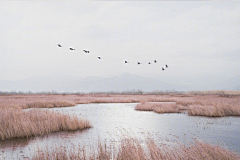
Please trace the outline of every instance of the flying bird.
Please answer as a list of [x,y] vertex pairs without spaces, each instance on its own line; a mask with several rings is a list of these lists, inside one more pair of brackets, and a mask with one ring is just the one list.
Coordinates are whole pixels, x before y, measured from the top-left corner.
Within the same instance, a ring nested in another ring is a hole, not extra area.
[[162,68],[163,71],[166,69]]
[[139,65],[143,63],[138,62],[137,64]]
[[62,47],[59,43],[58,46],[58,47]]
[[157,60],[154,60],[154,63],[157,63]]
[[68,48],[71,50],[76,50],[73,48]]
[[150,62],[147,64],[152,64]]
[[128,61],[124,61],[125,64],[130,62],[128,62]]
[[167,69],[168,67],[168,65],[164,65],[166,66]]
[[98,57],[98,59],[101,59],[101,57]]
[[89,51],[87,50],[82,50],[86,53],[89,53]]

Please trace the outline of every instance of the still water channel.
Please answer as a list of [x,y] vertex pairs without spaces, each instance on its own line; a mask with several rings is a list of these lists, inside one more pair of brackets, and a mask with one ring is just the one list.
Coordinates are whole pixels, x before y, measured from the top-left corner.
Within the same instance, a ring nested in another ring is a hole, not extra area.
[[36,147],[42,147],[51,146],[51,144],[84,144],[82,145],[96,144],[99,139],[104,140],[113,139],[117,141],[125,134],[135,138],[144,139],[145,135],[150,135],[154,138],[159,139],[159,138],[164,139],[164,138],[172,140],[177,139],[184,143],[189,142],[194,138],[201,139],[212,144],[222,144],[229,149],[240,153],[240,117],[207,118],[203,117],[189,116],[185,113],[177,114],[158,114],[153,112],[141,111],[137,111],[134,109],[137,103],[103,103],[99,104],[81,104],[71,107],[57,108],[49,109],[66,114],[75,115],[88,119],[92,123],[93,128],[81,131],[67,132],[61,132],[53,133],[49,135],[41,137],[37,137],[29,139],[17,139],[4,141],[0,142],[0,159],[14,159],[17,157],[25,158],[23,157],[30,157],[36,151]]

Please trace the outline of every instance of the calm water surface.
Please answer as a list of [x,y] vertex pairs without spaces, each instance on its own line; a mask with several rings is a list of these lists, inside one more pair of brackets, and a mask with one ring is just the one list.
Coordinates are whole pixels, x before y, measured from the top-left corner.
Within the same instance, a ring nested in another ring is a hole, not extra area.
[[240,153],[240,117],[209,118],[203,117],[192,117],[185,114],[159,114],[152,112],[138,111],[134,110],[137,103],[104,103],[100,104],[81,104],[77,106],[71,107],[49,109],[59,112],[72,115],[76,115],[87,119],[92,123],[93,128],[81,131],[67,132],[58,132],[42,137],[37,137],[29,139],[17,139],[0,142],[0,159],[6,159],[20,157],[30,157],[35,151],[37,146],[43,147],[50,146],[53,144],[84,144],[82,145],[96,144],[99,139],[106,141],[110,139],[118,141],[122,135],[129,135],[136,138],[143,139],[146,135],[150,135],[154,138],[158,139],[162,139],[166,138],[172,140],[177,139],[184,143],[190,141],[195,138],[201,139],[212,144],[222,144],[230,150],[234,150]]

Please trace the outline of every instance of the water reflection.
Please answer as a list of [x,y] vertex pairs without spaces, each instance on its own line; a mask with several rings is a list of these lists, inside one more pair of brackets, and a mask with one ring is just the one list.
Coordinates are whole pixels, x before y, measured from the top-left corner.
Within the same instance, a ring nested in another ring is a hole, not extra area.
[[0,141],[0,149],[5,149],[10,148],[14,150],[15,149],[19,147],[26,147],[29,143],[30,139],[22,138],[17,138],[19,139],[14,139],[9,141],[9,140],[4,141]]
[[109,136],[118,139],[123,131],[127,132],[133,136],[141,138],[143,133],[149,132],[151,134],[163,137],[167,137],[169,139],[173,139],[177,137],[181,142],[189,141],[193,138],[199,138],[211,143],[218,144],[219,142],[223,143],[234,150],[240,151],[240,146],[236,140],[239,139],[240,130],[239,129],[240,125],[240,121],[239,117],[233,117],[213,118],[201,117],[189,116],[186,114],[159,114],[152,112],[136,111],[134,109],[137,103],[120,103],[122,104],[117,103],[113,104],[91,104],[79,105],[75,107],[65,108],[58,108],[52,109],[64,113],[69,113],[85,117],[90,120],[94,127],[94,128],[89,130],[86,137],[93,136],[90,138],[96,137],[99,135],[104,138],[109,138]]
[[76,145],[80,144],[88,146],[97,144],[97,140],[99,139],[106,141],[110,139],[117,142],[123,134],[127,134],[136,138],[143,139],[146,134],[148,133],[152,135],[154,139],[159,139],[159,137],[166,138],[170,140],[178,139],[183,142],[188,142],[192,140],[192,138],[198,138],[214,144],[222,143],[227,147],[233,150],[240,151],[239,137],[240,133],[240,119],[237,117],[211,118],[201,117],[191,117],[186,114],[159,114],[152,112],[138,111],[134,110],[136,103],[117,103],[109,104],[103,103],[105,104],[81,104],[74,107],[56,108],[50,109],[58,112],[76,115],[80,117],[84,117],[90,121],[93,126],[93,128],[81,131],[61,132],[57,132],[46,136],[27,139],[17,139],[0,142],[0,156],[6,155],[15,157],[21,155],[29,156],[33,154],[32,148],[37,146],[42,147],[50,146],[53,144],[59,144]]

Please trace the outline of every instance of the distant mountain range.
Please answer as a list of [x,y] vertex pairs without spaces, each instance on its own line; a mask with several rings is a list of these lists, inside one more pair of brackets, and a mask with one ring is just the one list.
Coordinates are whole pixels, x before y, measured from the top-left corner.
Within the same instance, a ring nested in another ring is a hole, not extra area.
[[4,80],[0,80],[0,91],[25,91],[23,92],[30,91],[37,92],[46,91],[69,92],[97,92],[116,91],[120,92],[122,91],[141,90],[146,92],[150,91],[154,91],[158,90],[159,91],[174,90],[178,91],[201,90],[235,90],[240,89],[240,76],[237,76],[222,82],[210,86],[211,89],[205,88],[197,85],[174,83],[170,83],[164,82],[158,79],[150,78],[128,73],[125,73],[120,75],[106,78],[90,76],[91,77],[78,77],[61,74],[56,74],[44,76],[35,76],[31,77],[21,80],[14,81]]

